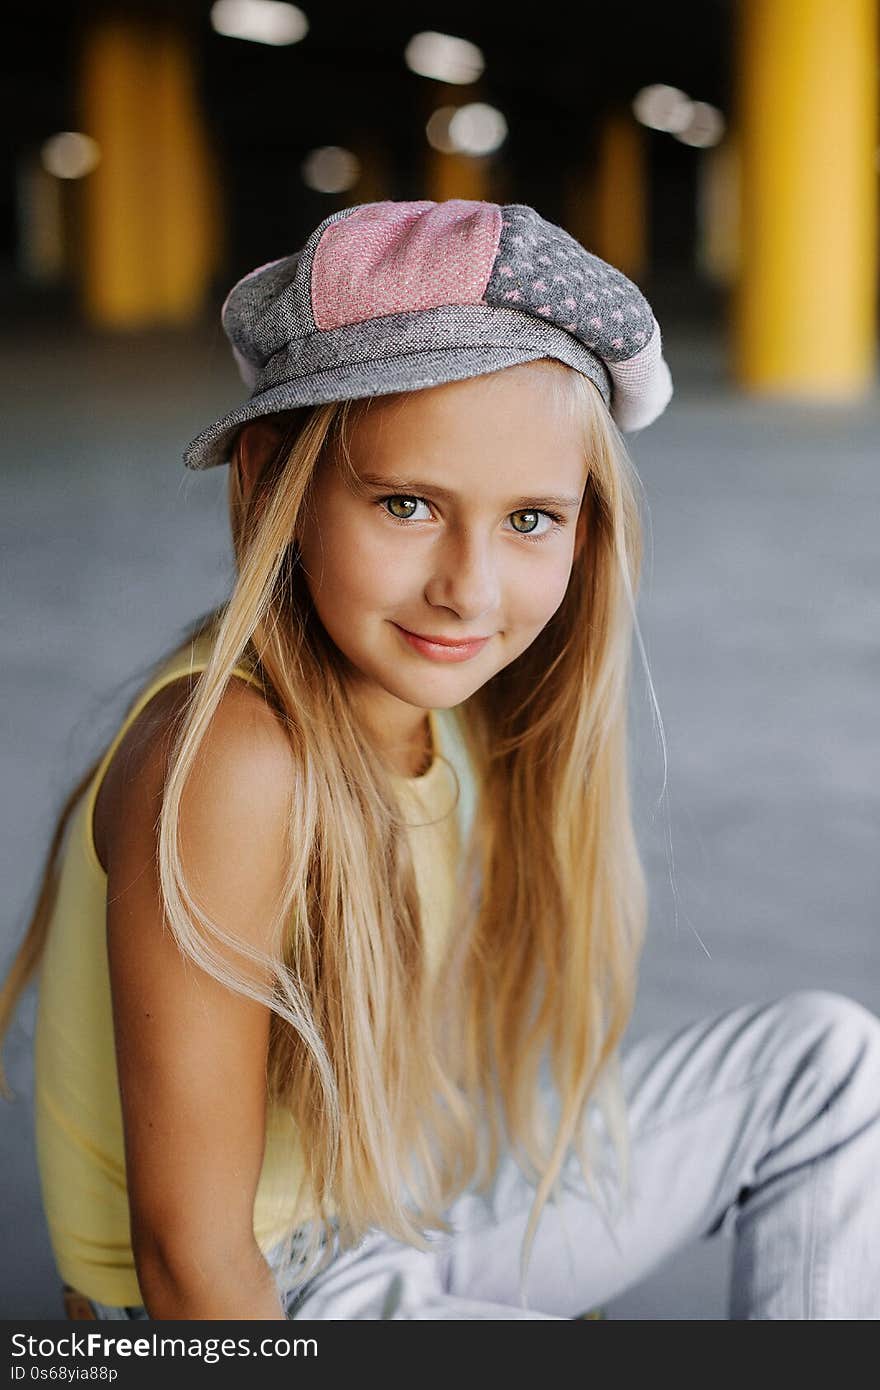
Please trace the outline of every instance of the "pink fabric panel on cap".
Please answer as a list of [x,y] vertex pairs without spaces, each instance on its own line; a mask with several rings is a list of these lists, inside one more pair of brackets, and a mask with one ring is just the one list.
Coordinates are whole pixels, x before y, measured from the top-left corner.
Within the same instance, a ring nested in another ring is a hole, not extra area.
[[314,254],[311,281],[312,308],[317,328],[326,330],[400,312],[445,306],[477,304],[483,297],[498,250],[501,230],[501,208],[494,204],[464,200],[450,200],[442,203],[389,201],[366,207],[326,227]]

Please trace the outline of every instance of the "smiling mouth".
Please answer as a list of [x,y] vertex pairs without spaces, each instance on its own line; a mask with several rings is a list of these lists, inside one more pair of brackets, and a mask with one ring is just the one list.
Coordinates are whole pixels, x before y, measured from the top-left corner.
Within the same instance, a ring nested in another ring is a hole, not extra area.
[[438,645],[452,647],[467,647],[474,644],[487,641],[491,635],[479,635],[464,639],[456,639],[419,633],[403,628],[401,630],[421,640]]
[[483,650],[490,638],[476,638],[468,641],[428,638],[404,628],[400,625],[392,623],[410,647],[421,653],[423,657],[434,661],[445,662],[458,662],[470,660]]

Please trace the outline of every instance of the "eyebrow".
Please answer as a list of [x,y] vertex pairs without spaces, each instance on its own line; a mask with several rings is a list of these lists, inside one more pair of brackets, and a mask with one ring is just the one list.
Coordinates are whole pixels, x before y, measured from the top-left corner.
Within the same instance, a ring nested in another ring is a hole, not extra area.
[[[446,501],[454,502],[459,499],[454,492],[431,482],[363,472],[359,476],[365,485],[387,488],[403,495],[434,495]],[[510,500],[508,505],[511,510],[532,508],[537,510],[546,507],[565,509],[579,508],[581,503],[580,497],[566,494],[562,495],[550,495],[544,494],[540,496],[517,497]]]

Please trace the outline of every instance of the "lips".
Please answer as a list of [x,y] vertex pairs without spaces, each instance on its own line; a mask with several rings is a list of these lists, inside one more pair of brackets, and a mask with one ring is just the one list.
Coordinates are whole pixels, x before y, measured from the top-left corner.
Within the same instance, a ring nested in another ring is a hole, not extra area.
[[410,631],[397,624],[393,624],[397,629],[406,643],[424,656],[435,661],[448,662],[465,661],[478,654],[490,639],[489,637],[479,638],[464,642],[459,640],[451,641],[447,638],[428,638]]
[[469,647],[475,644],[484,642],[488,640],[488,636],[476,636],[466,639],[462,638],[456,639],[414,632],[411,630],[401,629],[420,640],[448,647]]

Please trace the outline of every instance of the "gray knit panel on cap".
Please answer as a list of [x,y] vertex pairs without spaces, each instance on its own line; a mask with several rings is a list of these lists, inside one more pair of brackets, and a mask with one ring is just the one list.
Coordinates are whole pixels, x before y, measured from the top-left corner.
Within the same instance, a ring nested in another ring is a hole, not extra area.
[[245,276],[233,289],[224,305],[223,326],[230,341],[248,361],[261,369],[291,337],[300,338],[316,332],[311,300],[311,272],[315,251],[326,227],[351,215],[358,207],[348,207],[329,215],[313,231],[302,249]]
[[486,303],[540,316],[569,331],[607,362],[621,362],[635,356],[648,343],[654,328],[653,311],[635,284],[620,271],[586,250],[563,229],[543,219],[531,206],[504,205],[500,244],[484,298]]
[[312,265],[318,245],[327,227],[350,216],[363,205],[355,205],[337,211],[324,219],[309,236],[299,255],[295,279],[278,298],[266,320],[266,331],[269,350],[267,357],[274,354],[292,339],[304,337],[317,331],[312,308],[311,289]]
[[282,382],[314,377],[319,373],[363,363],[373,363],[377,391],[397,360],[429,352],[470,348],[485,349],[486,371],[493,370],[495,349],[542,350],[545,355],[567,362],[591,377],[608,405],[611,397],[611,385],[606,366],[591,350],[550,322],[511,309],[479,305],[444,306],[430,310],[409,311],[324,331],[288,343],[266,364],[258,387],[262,392]]
[[222,324],[228,339],[246,361],[261,370],[272,351],[265,329],[266,317],[276,298],[294,279],[298,257],[295,253],[248,274],[234,286],[227,297],[222,310]]

